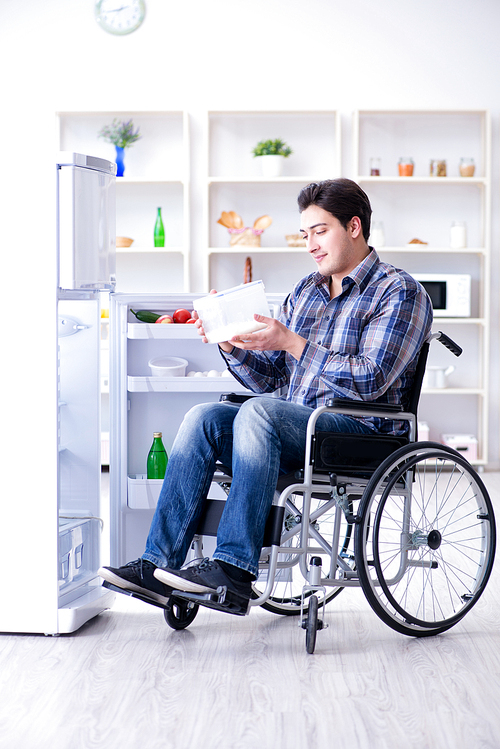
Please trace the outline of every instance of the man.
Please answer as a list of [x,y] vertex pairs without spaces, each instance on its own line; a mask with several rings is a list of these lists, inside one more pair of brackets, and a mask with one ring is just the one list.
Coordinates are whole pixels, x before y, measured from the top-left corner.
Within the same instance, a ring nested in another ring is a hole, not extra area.
[[[251,593],[251,581],[256,578],[265,525],[280,472],[288,473],[303,466],[307,420],[314,409],[330,396],[404,405],[411,387],[419,350],[431,332],[432,306],[423,288],[408,274],[381,262],[373,249],[368,246],[371,214],[369,199],[357,184],[345,178],[310,184],[298,196],[302,235],[318,270],[299,281],[285,301],[278,319],[255,315],[267,328],[218,344],[232,375],[253,392],[270,395],[279,389],[287,395],[253,398],[238,406],[228,403],[201,404],[187,412],[172,449],[165,478],[142,558],[120,568],[101,568],[100,573],[107,581],[123,589],[138,592],[151,600],[166,604],[172,589],[201,594],[225,584],[245,612]],[[217,461],[232,468],[233,479],[219,526],[214,558],[181,570],[200,517]],[[325,431],[402,434],[407,426],[401,422],[324,413],[317,422],[317,428]],[[203,320],[196,321],[204,342]]]

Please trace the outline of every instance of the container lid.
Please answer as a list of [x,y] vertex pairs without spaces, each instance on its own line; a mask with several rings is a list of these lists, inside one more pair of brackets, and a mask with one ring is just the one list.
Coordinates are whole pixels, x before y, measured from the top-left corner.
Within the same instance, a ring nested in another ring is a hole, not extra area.
[[156,438],[162,438],[162,432],[154,432],[153,437]]

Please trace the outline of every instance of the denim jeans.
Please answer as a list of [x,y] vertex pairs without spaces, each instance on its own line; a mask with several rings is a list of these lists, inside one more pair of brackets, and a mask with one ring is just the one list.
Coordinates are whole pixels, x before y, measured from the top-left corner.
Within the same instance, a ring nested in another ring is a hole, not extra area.
[[[217,460],[232,469],[233,479],[219,526],[214,558],[236,566],[257,575],[265,525],[280,472],[287,473],[303,466],[307,421],[313,409],[275,398],[264,396],[250,399],[240,406],[224,402],[197,405],[186,414],[173,445],[155,514],[150,529],[143,557],[158,566],[179,569],[183,564],[199,521],[210,486]],[[371,433],[370,428],[350,417],[325,412],[317,421],[317,430],[329,431]]]

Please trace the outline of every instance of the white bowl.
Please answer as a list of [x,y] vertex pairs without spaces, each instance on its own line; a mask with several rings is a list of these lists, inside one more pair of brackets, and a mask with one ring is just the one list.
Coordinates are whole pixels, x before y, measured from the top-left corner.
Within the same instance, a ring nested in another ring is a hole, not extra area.
[[151,359],[148,363],[153,376],[162,377],[184,377],[188,361],[182,358],[176,357],[162,357]]

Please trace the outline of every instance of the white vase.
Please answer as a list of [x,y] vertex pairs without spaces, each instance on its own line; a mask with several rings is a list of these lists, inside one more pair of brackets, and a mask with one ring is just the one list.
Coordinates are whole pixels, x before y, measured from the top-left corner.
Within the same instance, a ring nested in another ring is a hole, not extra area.
[[279,177],[282,172],[284,161],[284,157],[280,155],[265,155],[258,157],[260,159],[262,171],[263,176],[270,178]]

